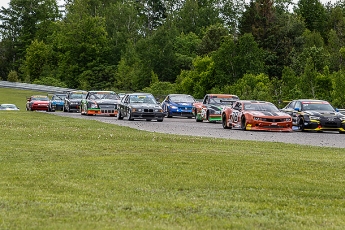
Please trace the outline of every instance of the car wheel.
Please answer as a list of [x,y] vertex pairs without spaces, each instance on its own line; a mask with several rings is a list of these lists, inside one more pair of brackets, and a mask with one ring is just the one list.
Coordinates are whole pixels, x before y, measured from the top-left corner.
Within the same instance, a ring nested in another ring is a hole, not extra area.
[[232,128],[227,125],[226,114],[223,114],[222,117],[222,125],[224,129],[229,129]]
[[245,117],[242,117],[241,122],[241,129],[245,131],[248,129],[246,127],[247,125]]
[[196,112],[195,118],[196,122],[203,122],[203,120],[198,118],[198,114]]
[[340,134],[345,134],[345,131],[339,131]]
[[123,117],[120,110],[118,110],[117,119],[119,120],[123,120]]
[[132,117],[131,110],[129,110],[127,116],[129,121],[133,121],[134,119]]
[[305,131],[304,120],[301,118],[300,117],[298,124],[298,130],[302,131],[303,133]]
[[159,119],[157,119],[157,122],[163,122],[163,118]]

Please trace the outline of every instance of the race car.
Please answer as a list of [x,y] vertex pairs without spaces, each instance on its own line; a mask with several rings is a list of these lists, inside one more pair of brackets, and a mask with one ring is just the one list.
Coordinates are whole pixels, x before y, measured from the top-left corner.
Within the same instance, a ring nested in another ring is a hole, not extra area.
[[55,112],[57,110],[63,110],[64,102],[65,97],[66,99],[66,94],[53,94],[51,97],[51,99],[49,104],[49,108],[48,110],[52,112]]
[[81,100],[81,110],[80,108],[81,115],[105,115],[116,116],[118,112],[117,109],[118,105],[120,102],[120,97],[113,91],[89,91],[86,96],[86,98]]
[[233,108],[229,107],[225,108],[222,112],[222,125],[224,129],[236,129],[247,130],[270,131],[284,131],[288,132],[292,131],[292,120],[290,115],[286,113],[282,112],[273,104],[269,102],[263,101],[240,100],[234,103]]
[[133,121],[135,119],[145,120],[148,121],[155,120],[158,122],[162,122],[165,116],[165,114],[160,104],[159,104],[151,93],[131,93],[125,95],[122,99],[120,105],[119,103],[117,118],[118,120],[122,120],[126,117],[129,121]]
[[319,132],[326,131],[337,131],[340,133],[345,133],[345,115],[341,113],[336,109],[327,101],[323,100],[305,99],[292,100],[286,107],[281,110],[291,115],[292,121],[293,126],[297,127],[296,130],[303,131],[315,131]]
[[185,94],[168,94],[161,104],[162,107],[168,118],[170,118],[174,116],[181,117],[186,117],[191,118],[193,117],[193,113],[192,108],[193,110],[193,105],[196,101],[193,96]]
[[76,90],[74,91],[70,91],[66,93],[66,96],[64,100],[63,112],[75,112],[73,111],[79,112],[80,110],[81,100],[85,98],[87,93],[87,91]]
[[48,96],[40,95],[32,95],[34,96],[27,97],[26,110],[29,111],[37,111],[35,110],[44,111],[48,111],[49,109],[49,100]]
[[220,121],[222,120],[221,113],[224,107],[231,107],[235,101],[239,100],[239,97],[235,95],[229,94],[206,94],[203,99],[202,102],[195,102],[193,105],[193,113],[197,122],[202,122],[206,120],[210,122],[215,122]]

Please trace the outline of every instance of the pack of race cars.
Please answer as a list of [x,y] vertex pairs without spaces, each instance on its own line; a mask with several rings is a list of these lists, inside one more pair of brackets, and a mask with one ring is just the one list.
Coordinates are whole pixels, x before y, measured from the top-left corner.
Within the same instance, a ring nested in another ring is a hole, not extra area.
[[345,133],[345,115],[341,113],[331,105],[328,101],[311,99],[299,99],[290,101],[284,108],[278,109],[272,102],[253,100],[240,100],[238,96],[230,94],[206,94],[202,100],[196,100],[191,95],[185,94],[168,94],[161,103],[151,93],[129,93],[120,95],[112,91],[86,91],[77,90],[67,92],[63,94],[55,94],[50,97],[41,95],[34,95],[27,98],[26,110],[30,111],[41,110],[49,112],[54,112],[59,109],[65,112],[78,112],[82,115],[107,115],[115,117],[119,120],[128,119],[129,121],[136,120],[144,120],[148,121],[155,120],[161,123],[164,118],[179,117],[194,118],[196,122],[200,122],[207,121],[211,123],[220,123],[224,129],[231,129],[265,131],[290,132],[294,130],[303,131],[314,131],[318,132],[327,131],[337,131],[340,133]]

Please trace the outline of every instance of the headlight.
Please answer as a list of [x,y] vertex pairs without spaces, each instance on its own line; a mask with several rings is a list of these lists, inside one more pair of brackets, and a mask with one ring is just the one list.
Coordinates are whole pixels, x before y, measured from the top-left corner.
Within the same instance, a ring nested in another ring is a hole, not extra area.
[[176,106],[170,106],[171,109],[178,109],[178,107]]
[[139,112],[142,112],[142,109],[140,108],[136,110]]
[[161,109],[156,109],[153,111],[158,112],[163,112],[163,110]]
[[342,121],[345,121],[345,115],[344,117],[343,117],[338,118]]
[[316,116],[310,116],[310,118],[309,116],[310,120],[320,120],[320,117]]
[[285,121],[290,122],[291,120],[291,118],[286,118]]
[[253,119],[257,121],[261,120],[261,118],[259,117],[254,117]]

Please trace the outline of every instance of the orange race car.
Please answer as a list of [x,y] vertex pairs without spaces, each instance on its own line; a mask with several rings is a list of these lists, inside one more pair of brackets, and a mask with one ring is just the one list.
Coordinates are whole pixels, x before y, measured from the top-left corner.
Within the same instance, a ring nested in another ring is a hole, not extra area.
[[270,131],[285,131],[289,132],[292,131],[292,120],[291,116],[283,112],[280,112],[278,108],[273,104],[269,102],[261,101],[240,100],[235,102],[233,107],[227,107],[223,109],[222,114],[222,125],[224,129],[230,128],[237,129],[247,130]]

